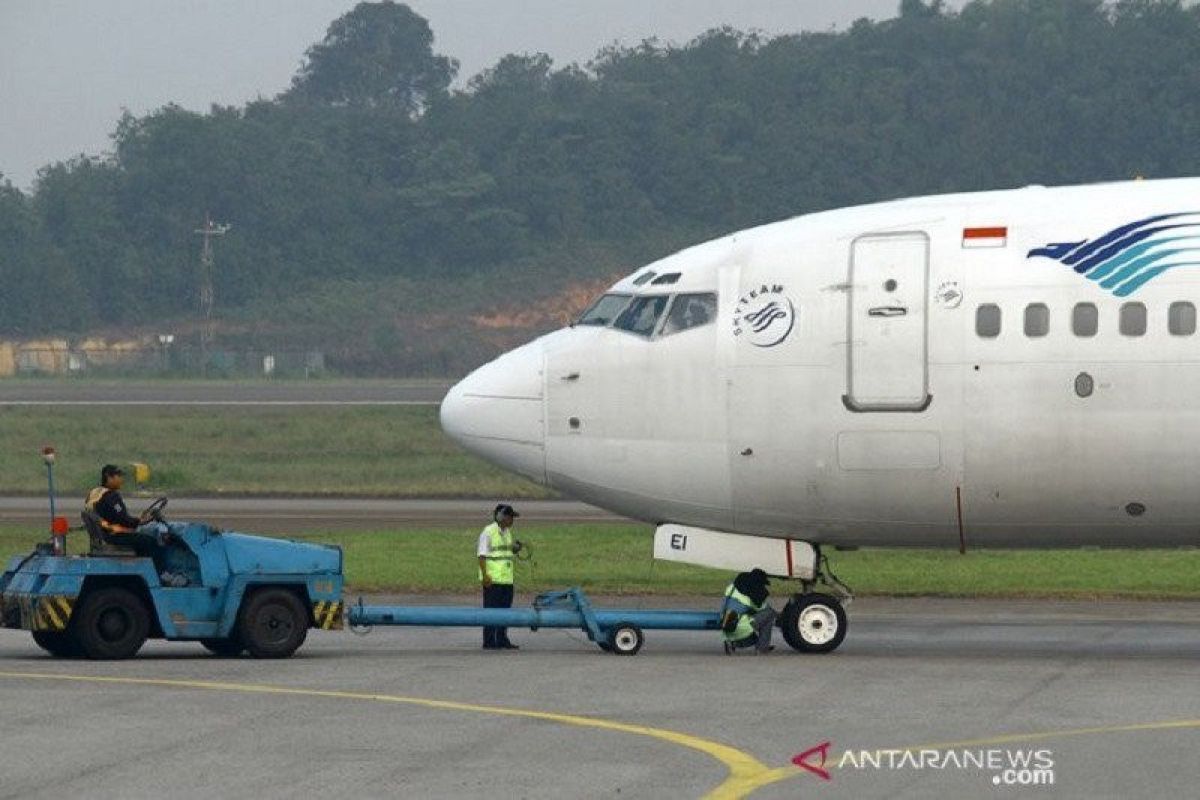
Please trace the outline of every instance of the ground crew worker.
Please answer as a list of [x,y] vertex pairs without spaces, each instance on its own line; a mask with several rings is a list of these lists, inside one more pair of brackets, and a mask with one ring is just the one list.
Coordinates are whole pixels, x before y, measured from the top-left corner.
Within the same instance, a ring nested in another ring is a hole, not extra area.
[[98,517],[104,540],[110,544],[133,549],[140,556],[151,557],[159,551],[158,540],[152,535],[138,532],[138,528],[149,520],[143,515],[135,518],[129,514],[120,492],[123,485],[123,471],[117,466],[108,463],[101,470],[100,485],[90,491],[85,501],[85,509],[93,513]]
[[[484,608],[511,608],[513,599],[514,567],[514,558],[521,546],[520,542],[514,542],[511,529],[518,514],[511,505],[499,504],[494,509],[493,522],[484,529],[478,539],[477,552]],[[520,649],[509,640],[506,628],[497,626],[484,626],[483,631],[483,649]]]
[[725,598],[721,613],[722,630],[726,654],[732,654],[736,649],[753,647],[759,655],[773,650],[771,640],[777,612],[766,602],[769,595],[769,578],[763,570],[756,568],[748,572],[739,573],[725,591]]

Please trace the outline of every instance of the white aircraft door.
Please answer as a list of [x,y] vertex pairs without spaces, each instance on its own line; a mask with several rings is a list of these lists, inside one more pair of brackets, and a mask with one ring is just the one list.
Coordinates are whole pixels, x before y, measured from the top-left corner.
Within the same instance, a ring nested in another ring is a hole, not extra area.
[[855,412],[916,412],[925,411],[932,399],[928,391],[927,316],[929,257],[929,238],[923,231],[863,235],[853,242],[849,270],[848,368],[847,391],[843,398],[846,407]]

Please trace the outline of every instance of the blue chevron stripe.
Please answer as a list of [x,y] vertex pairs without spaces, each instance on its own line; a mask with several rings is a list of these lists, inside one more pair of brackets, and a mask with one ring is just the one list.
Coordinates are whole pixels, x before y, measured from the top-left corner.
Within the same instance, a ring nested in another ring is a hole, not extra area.
[[1191,267],[1200,266],[1200,261],[1192,261],[1188,262],[1177,262],[1154,267],[1141,273],[1127,283],[1119,287],[1113,292],[1116,297],[1127,297],[1147,282],[1165,271],[1178,267]]
[[[1186,229],[1200,229],[1200,221],[1179,222],[1163,225],[1158,223],[1183,217],[1200,217],[1200,212],[1191,211],[1155,215],[1119,226],[1093,239],[1080,242],[1054,242],[1028,251],[1026,258],[1045,258],[1059,262],[1120,297],[1128,296],[1153,279],[1171,269],[1200,265],[1200,235],[1162,236],[1165,232]],[[1196,242],[1191,246],[1179,245],[1186,241]]]
[[1189,248],[1181,248],[1158,251],[1144,256],[1131,262],[1099,282],[1101,287],[1111,289],[1131,278],[1141,270],[1163,260],[1189,251]]
[[1186,211],[1182,213],[1166,214],[1151,217],[1119,227],[1090,242],[1085,242],[1072,253],[1063,259],[1063,263],[1073,266],[1079,261],[1089,255],[1097,249],[1105,246],[1133,231],[1150,224],[1172,218],[1185,215]]
[[1145,228],[1134,233],[1095,253],[1091,256],[1076,264],[1074,268],[1076,272],[1085,273],[1094,266],[1102,263],[1109,258],[1134,245],[1158,233],[1169,230],[1192,226],[1195,223],[1187,223],[1180,225],[1173,225]]
[[1093,280],[1098,280],[1105,277],[1122,265],[1139,257],[1152,248],[1163,244],[1176,242],[1190,237],[1170,237],[1172,238],[1154,240],[1138,244],[1088,272],[1087,277]]

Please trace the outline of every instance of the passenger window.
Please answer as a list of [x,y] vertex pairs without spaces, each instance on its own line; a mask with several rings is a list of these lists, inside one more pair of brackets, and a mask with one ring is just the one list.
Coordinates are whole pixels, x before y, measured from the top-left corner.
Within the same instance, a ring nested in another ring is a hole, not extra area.
[[1026,306],[1024,317],[1024,332],[1027,337],[1042,337],[1047,335],[1049,330],[1049,310],[1047,305],[1040,303],[1034,303]]
[[1072,332],[1078,337],[1090,337],[1095,336],[1098,330],[1098,310],[1096,305],[1091,303],[1079,303],[1074,306],[1072,314]]
[[1190,302],[1173,302],[1169,307],[1168,316],[1168,322],[1169,334],[1177,336],[1189,336],[1195,333],[1197,325],[1196,306]]
[[717,298],[715,294],[706,293],[704,294],[683,294],[675,296],[663,328],[662,335],[667,335],[703,326],[715,321],[717,306]]
[[1147,313],[1145,304],[1136,302],[1122,304],[1120,311],[1119,328],[1121,335],[1135,337],[1144,335],[1147,328]]
[[1001,309],[996,304],[984,304],[977,307],[975,327],[977,335],[984,338],[994,338],[998,336],[1001,330]]
[[636,297],[630,304],[617,318],[614,324],[615,328],[627,331],[645,337],[650,337],[654,332],[665,308],[668,300],[668,295],[657,295]]
[[622,294],[606,294],[594,303],[579,319],[576,324],[583,326],[606,326],[610,324],[629,302],[631,296]]

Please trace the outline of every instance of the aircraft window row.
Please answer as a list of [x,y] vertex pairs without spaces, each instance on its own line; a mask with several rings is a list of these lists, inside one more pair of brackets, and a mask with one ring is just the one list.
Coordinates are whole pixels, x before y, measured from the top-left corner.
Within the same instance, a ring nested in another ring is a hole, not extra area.
[[[1148,312],[1145,304],[1138,302],[1128,302],[1121,305],[1118,314],[1118,329],[1121,335],[1128,337],[1139,337],[1146,334],[1148,327]],[[1197,332],[1197,310],[1193,303],[1185,301],[1171,303],[1168,309],[1168,332],[1174,336],[1191,336]],[[1073,305],[1071,316],[1071,330],[1074,336],[1086,338],[1095,336],[1099,329],[1099,310],[1095,304],[1086,302]],[[1050,330],[1050,309],[1045,303],[1031,303],[1024,308],[1023,331],[1027,337],[1038,338],[1046,336]],[[982,304],[976,308],[975,325],[976,335],[982,338],[995,338],[1000,335],[1002,327],[1002,311],[997,304]]]
[[692,293],[673,295],[652,295],[606,294],[594,303],[575,323],[582,326],[611,327],[648,338],[656,334],[665,336],[700,327],[715,322],[717,310],[717,295],[713,293]]

